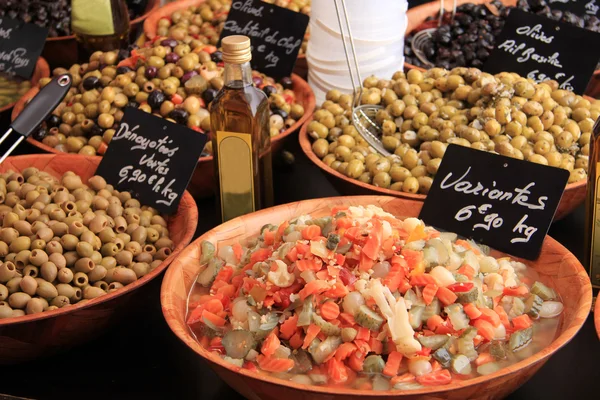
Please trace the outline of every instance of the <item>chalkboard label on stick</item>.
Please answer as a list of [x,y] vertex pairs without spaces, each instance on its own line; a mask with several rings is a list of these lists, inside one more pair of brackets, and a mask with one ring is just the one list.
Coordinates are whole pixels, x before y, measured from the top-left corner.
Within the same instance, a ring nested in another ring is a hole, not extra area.
[[541,16],[525,12],[513,7],[500,34],[496,40],[496,45],[490,56],[484,65],[483,70],[493,74],[505,71],[514,72],[539,82],[550,79],[558,82],[561,89],[571,90],[579,94],[583,94],[600,58],[600,53],[589,49],[600,49],[600,34],[565,23],[557,22]]
[[97,170],[97,174],[102,176],[119,191],[128,191],[145,205],[149,205],[166,214],[174,213],[194,171],[201,153],[207,140],[207,135],[196,132],[184,126],[170,122],[134,108],[126,107],[122,120]]
[[307,15],[266,3],[260,0],[234,0],[221,34],[220,39],[233,35],[242,35],[247,36],[251,39],[252,49],[252,59],[251,64],[253,68],[267,75],[277,79],[291,75],[310,19]]
[[43,49],[49,29],[32,24],[29,24],[16,20],[4,17],[0,17],[0,72],[19,76],[26,79],[30,79],[34,71],[38,59]]
[[600,15],[600,0],[547,0],[547,4],[552,10],[569,11],[577,16],[582,17],[585,15],[594,16]]
[[448,147],[420,213],[420,218],[430,225],[468,237],[496,249],[515,256],[533,260],[538,257],[545,237],[553,218],[570,174],[567,170],[551,167],[451,144]]

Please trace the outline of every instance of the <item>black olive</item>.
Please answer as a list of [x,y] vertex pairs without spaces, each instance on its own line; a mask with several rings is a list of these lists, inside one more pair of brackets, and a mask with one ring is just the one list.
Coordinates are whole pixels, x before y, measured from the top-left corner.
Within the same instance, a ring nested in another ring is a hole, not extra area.
[[90,131],[90,135],[93,136],[99,136],[103,135],[104,131],[99,125],[95,124],[91,127]]
[[117,69],[117,73],[118,75],[123,74],[125,74],[133,70],[130,68],[126,66],[119,66]]
[[145,77],[150,80],[156,77],[158,70],[156,67],[152,66],[147,66],[145,70]]
[[181,124],[185,124],[187,121],[189,115],[187,111],[183,109],[179,108],[171,111],[168,116],[177,122]]
[[148,104],[152,109],[156,109],[160,108],[161,104],[166,100],[166,98],[163,92],[159,90],[153,90],[149,95],[147,100]]
[[62,123],[61,118],[53,114],[46,120],[46,123],[49,128],[60,126],[59,125]]
[[277,88],[271,85],[267,85],[262,88],[263,92],[268,96],[266,97],[270,97],[271,94],[273,94],[277,93]]
[[211,54],[211,60],[216,63],[218,63],[222,62],[222,52],[220,51],[216,51]]
[[48,132],[44,127],[40,127],[40,128],[34,131],[33,135],[32,135],[34,139],[40,141],[46,136]]
[[94,76],[88,76],[88,77],[84,79],[82,83],[83,87],[86,91],[92,90],[98,87],[99,83],[99,81],[98,77]]
[[281,109],[276,109],[272,111],[274,112],[272,113],[280,115],[284,120],[288,118],[288,113],[285,111]]
[[284,89],[293,89],[293,82],[291,78],[289,77],[285,77],[280,80],[280,82],[281,84]]
[[139,106],[139,104],[135,101],[129,101],[126,106],[129,107],[138,108]]
[[202,97],[205,102],[207,105],[213,101],[216,96],[218,92],[217,90],[212,88],[208,88],[202,93]]

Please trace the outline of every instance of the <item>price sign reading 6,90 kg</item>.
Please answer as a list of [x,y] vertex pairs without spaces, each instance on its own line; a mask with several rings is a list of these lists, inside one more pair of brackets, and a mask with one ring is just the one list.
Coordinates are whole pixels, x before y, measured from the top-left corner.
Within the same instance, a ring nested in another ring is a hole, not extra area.
[[420,216],[425,222],[440,229],[457,233],[483,243],[491,247],[515,256],[533,260],[539,256],[542,244],[553,218],[569,176],[568,170],[545,166],[456,145],[449,145],[421,211]]
[[143,204],[151,206],[164,213],[171,214],[175,212],[191,177],[207,139],[206,135],[194,131],[184,126],[173,123],[131,107],[127,107],[120,124],[96,172],[103,177],[118,190],[131,192],[132,196],[140,200]]

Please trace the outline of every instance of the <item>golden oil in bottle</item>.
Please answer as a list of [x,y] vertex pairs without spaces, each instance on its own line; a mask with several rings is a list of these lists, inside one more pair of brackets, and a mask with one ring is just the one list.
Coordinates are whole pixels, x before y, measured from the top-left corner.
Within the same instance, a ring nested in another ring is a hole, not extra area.
[[129,37],[130,25],[128,9],[125,0],[72,0],[72,30],[78,42],[81,52],[88,55],[96,51],[109,51],[127,48]]
[[585,239],[586,247],[584,255],[585,259],[584,263],[588,270],[593,288],[600,288],[600,183],[600,117],[595,123],[589,145],[588,179],[586,205],[586,224]]
[[250,62],[251,58],[251,48],[250,39],[245,36],[234,35],[222,39],[222,48],[224,67],[224,85],[210,105],[211,135],[219,209],[223,222],[268,206],[273,205],[273,194],[271,152],[269,121],[270,116],[268,99],[262,91],[253,86]]

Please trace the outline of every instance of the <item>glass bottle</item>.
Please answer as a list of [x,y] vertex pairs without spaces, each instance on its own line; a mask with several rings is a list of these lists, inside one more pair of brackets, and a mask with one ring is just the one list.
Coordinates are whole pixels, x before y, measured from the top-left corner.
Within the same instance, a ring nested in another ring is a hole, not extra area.
[[78,41],[79,47],[86,56],[96,51],[109,51],[127,48],[129,38],[130,24],[128,8],[125,0],[72,0],[71,21],[72,31]]
[[222,48],[224,67],[224,85],[210,105],[211,136],[218,201],[222,221],[227,221],[231,219],[273,205],[273,197],[271,151],[269,121],[270,116],[268,100],[265,94],[254,86],[252,79],[250,38],[244,36],[235,35],[226,37],[222,40]]
[[586,246],[584,254],[584,264],[588,269],[593,288],[600,288],[600,184],[600,117],[594,125],[592,136],[590,142],[588,170],[588,178],[586,208],[586,221],[585,242]]

